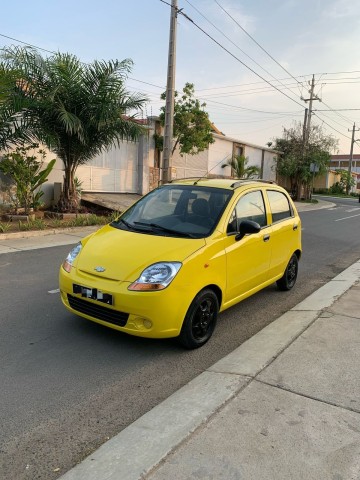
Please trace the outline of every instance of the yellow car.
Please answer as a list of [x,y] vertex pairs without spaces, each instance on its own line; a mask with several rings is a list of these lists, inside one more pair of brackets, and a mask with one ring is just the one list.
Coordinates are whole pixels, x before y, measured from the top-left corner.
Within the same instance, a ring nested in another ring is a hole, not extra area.
[[62,302],[71,312],[108,327],[134,335],[153,338],[177,337],[186,348],[197,348],[206,343],[212,335],[219,313],[276,281],[280,290],[290,290],[296,282],[301,251],[301,222],[292,200],[284,189],[269,182],[249,180],[208,179],[178,180],[160,187],[143,197],[116,220],[83,240],[73,248],[60,268],[59,278]]

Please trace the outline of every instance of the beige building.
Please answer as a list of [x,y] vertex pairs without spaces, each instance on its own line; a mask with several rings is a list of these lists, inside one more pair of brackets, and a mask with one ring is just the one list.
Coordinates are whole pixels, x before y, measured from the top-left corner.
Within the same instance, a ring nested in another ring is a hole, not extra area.
[[[339,154],[337,155],[332,155],[330,162],[330,169],[337,169],[348,170],[349,166],[349,162],[350,154]],[[360,188],[360,154],[354,154],[351,168],[352,174],[356,175],[356,179],[357,183],[356,188],[359,192]]]

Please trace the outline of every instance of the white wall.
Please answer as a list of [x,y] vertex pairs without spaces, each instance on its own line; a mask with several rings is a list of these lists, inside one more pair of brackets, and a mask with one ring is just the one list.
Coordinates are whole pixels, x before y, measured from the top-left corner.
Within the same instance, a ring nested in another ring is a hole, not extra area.
[[215,138],[215,142],[209,146],[209,170],[211,174],[231,176],[231,167],[229,166],[222,168],[222,165],[226,163],[226,161],[232,157],[234,143],[236,144],[243,145],[244,151],[244,156],[249,159],[247,166],[256,166],[261,169],[262,165],[262,159],[264,154],[263,175],[262,174],[263,179],[275,181],[276,179],[275,160],[274,162],[275,153],[253,145],[248,145],[236,140],[225,137],[223,138],[216,136]]
[[209,173],[212,175],[224,175],[231,176],[231,170],[230,165],[222,169],[222,164],[226,164],[227,160],[232,157],[233,147],[233,142],[231,141],[216,137],[215,142],[209,146]]
[[175,169],[176,179],[194,177],[200,178],[206,175],[208,168],[208,150],[205,150],[195,155],[191,155],[185,154],[182,157],[177,149],[172,158],[172,165]]

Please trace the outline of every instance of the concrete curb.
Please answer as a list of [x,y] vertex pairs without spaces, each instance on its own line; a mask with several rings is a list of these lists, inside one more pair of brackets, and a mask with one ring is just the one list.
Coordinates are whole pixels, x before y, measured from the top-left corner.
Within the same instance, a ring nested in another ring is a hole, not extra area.
[[148,412],[101,447],[81,463],[61,477],[61,480],[139,480],[152,470],[183,442],[201,425],[251,383],[254,378],[287,348],[311,325],[318,319],[323,309],[330,306],[360,279],[360,261],[358,261],[296,306],[269,325],[228,355],[190,382],[159,405]]
[[[6,233],[0,233],[0,241],[5,240],[9,240],[13,239],[41,237],[46,236],[59,234],[70,233],[81,233],[82,230],[91,228],[89,226],[82,227],[72,227],[56,229],[50,229],[29,231],[25,231]],[[93,229],[102,227],[104,225],[96,225]]]

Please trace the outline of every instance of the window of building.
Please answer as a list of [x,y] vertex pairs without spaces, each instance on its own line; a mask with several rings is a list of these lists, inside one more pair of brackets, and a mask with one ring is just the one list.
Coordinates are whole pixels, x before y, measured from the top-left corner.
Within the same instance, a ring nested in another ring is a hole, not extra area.
[[234,143],[233,146],[233,156],[239,156],[244,155],[244,147],[243,145]]

